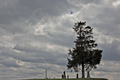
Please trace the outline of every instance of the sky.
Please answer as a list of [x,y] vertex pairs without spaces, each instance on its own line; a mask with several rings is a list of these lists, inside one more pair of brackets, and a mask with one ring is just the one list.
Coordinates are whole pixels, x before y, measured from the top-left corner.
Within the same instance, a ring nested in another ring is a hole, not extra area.
[[[120,76],[120,30],[120,0],[0,0],[0,78],[4,79],[7,78],[45,78],[45,71],[48,67],[49,69],[47,73],[49,78],[61,78],[63,71],[66,71],[66,74],[73,78],[77,76],[75,72],[71,72],[67,68],[67,60],[70,56],[67,54],[69,49],[71,49],[75,46],[74,42],[76,38],[76,34],[72,28],[74,27],[74,24],[80,21],[86,22],[86,26],[88,25],[92,27],[93,29],[93,35],[95,40],[98,45],[98,47],[96,48],[103,50],[101,63],[97,66],[97,69],[90,71],[91,77],[106,78],[110,80],[119,80]],[[79,77],[81,77],[81,70],[79,73]]]

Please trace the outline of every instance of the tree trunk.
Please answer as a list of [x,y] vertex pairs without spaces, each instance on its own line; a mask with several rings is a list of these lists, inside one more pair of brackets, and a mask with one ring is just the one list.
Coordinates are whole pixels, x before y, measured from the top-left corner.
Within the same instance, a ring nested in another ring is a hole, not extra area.
[[85,78],[84,71],[84,63],[82,61],[82,78]]

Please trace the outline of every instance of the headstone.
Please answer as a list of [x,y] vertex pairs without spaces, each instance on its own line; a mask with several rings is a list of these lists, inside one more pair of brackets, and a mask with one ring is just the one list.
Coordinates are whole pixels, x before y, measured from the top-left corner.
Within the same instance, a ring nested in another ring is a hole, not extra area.
[[69,79],[69,75],[67,75],[68,80]]
[[76,78],[78,78],[78,72],[76,75]]
[[64,75],[64,79],[66,79],[66,75],[64,70],[64,74],[62,75]]
[[62,73],[62,75],[62,80],[64,77]]
[[62,78],[66,79],[66,77],[65,70],[62,75]]

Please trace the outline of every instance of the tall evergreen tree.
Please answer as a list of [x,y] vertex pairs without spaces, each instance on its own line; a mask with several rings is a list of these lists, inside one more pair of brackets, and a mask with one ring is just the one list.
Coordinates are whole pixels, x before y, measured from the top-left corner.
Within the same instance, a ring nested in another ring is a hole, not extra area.
[[85,67],[86,69],[86,70],[90,70],[90,68],[95,68],[97,64],[99,64],[101,60],[102,54],[101,55],[102,51],[103,50],[95,49],[96,46],[97,48],[97,42],[96,44],[94,39],[93,41],[92,30],[94,29],[89,26],[84,27],[86,23],[87,22],[81,22],[81,21],[77,23],[76,22],[73,28],[74,30],[77,34],[77,39],[73,42],[75,43],[75,47],[73,49],[69,49],[69,53],[67,53],[71,56],[70,60],[68,57],[68,66],[67,64],[68,69],[71,69],[72,68],[76,71],[78,71],[78,69],[81,65],[82,67],[82,78],[85,78]]

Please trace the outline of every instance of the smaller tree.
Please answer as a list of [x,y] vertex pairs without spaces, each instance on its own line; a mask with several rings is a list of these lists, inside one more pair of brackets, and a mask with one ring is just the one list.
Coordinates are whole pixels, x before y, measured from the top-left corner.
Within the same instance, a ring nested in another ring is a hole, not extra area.
[[[81,22],[75,23],[75,26],[73,28],[76,33],[77,33],[77,39],[73,42],[75,42],[75,47],[73,49],[69,49],[69,53],[68,53],[71,57],[72,58],[68,59],[68,66],[67,64],[68,69],[71,69],[72,68],[76,71],[78,71],[78,69],[81,65],[82,66],[81,71],[82,69],[82,78],[85,78],[85,69],[88,71],[89,71],[92,69],[92,68],[96,68],[96,65],[100,63],[102,55],[101,52],[102,54],[102,50],[96,49],[94,48],[97,47],[97,42],[96,44],[94,39],[93,41],[92,30],[94,29],[89,26],[84,27],[86,23],[87,22],[83,22],[79,21]],[[89,74],[89,72],[88,72],[88,76]]]
[[100,64],[101,59],[102,55],[101,52],[102,54],[102,50],[96,49],[93,50],[88,52],[88,54],[87,63],[85,64],[87,73],[87,78],[90,78],[90,73],[89,73],[92,69],[96,69],[98,67],[95,65]]

